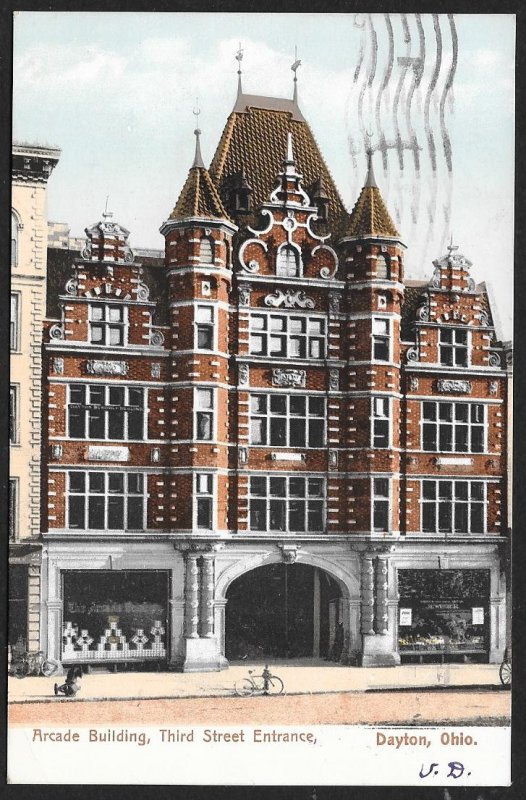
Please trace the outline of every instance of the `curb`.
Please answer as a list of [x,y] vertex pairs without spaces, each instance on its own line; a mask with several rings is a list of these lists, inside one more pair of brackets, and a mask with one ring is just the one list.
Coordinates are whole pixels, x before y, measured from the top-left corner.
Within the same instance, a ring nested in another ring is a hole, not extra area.
[[[218,694],[153,695],[141,696],[124,696],[74,697],[70,698],[50,696],[44,697],[40,696],[8,700],[8,705],[27,704],[90,702],[130,702],[166,700],[207,699],[231,699],[235,698],[241,700],[251,698],[240,698],[232,689],[232,693]],[[509,687],[493,684],[445,685],[434,685],[425,686],[383,687],[369,687],[362,689],[341,689],[310,691],[286,691],[281,695],[274,697],[293,696],[305,696],[343,694],[380,693],[429,692],[452,691],[460,692],[465,691],[509,691]]]

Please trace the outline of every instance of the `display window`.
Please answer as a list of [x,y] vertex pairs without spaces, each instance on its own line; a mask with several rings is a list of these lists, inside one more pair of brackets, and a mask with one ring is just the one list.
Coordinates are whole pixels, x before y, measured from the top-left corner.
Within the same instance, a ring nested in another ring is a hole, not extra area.
[[400,656],[408,660],[433,660],[434,656],[441,660],[483,660],[487,656],[489,633],[489,600],[490,578],[489,570],[399,570],[398,575],[399,609],[398,624],[398,640]]
[[167,571],[66,571],[62,573],[64,605],[62,633],[62,662],[91,662],[104,661],[121,662],[163,660],[167,657],[167,639],[169,576]]

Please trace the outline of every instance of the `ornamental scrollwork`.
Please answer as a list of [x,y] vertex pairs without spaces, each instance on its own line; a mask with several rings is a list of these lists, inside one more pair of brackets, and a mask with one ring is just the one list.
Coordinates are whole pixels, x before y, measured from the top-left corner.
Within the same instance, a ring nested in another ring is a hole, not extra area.
[[259,262],[255,259],[251,259],[247,264],[244,259],[244,252],[249,244],[256,244],[262,247],[265,252],[268,252],[268,248],[267,243],[256,238],[251,238],[244,241],[239,249],[238,258],[242,270],[250,274],[253,274],[258,272],[260,268]]
[[500,354],[496,353],[497,352],[492,352],[489,357],[489,365],[492,367],[500,367],[501,365],[501,359]]
[[312,256],[315,256],[316,253],[321,250],[325,250],[330,254],[334,261],[334,266],[332,270],[328,267],[322,267],[319,272],[320,277],[323,279],[328,280],[334,277],[337,271],[338,267],[338,257],[336,253],[333,248],[327,245],[323,244],[321,245],[317,245],[312,251]]
[[406,357],[408,362],[417,362],[419,359],[419,355],[417,347],[412,347],[408,349]]
[[78,282],[76,277],[71,277],[65,285],[65,290],[67,294],[72,295],[77,295]]
[[470,381],[449,379],[439,379],[437,382],[437,390],[440,392],[451,392],[468,394],[471,393],[473,386]]
[[441,272],[440,268],[436,268],[433,273],[431,281],[431,287],[434,288],[440,288],[441,284]]
[[484,311],[483,310],[480,314],[480,325],[486,327],[490,325],[490,322],[488,313]]
[[65,336],[64,329],[63,325],[59,323],[55,323],[50,329],[49,334],[51,339],[58,340],[64,340]]
[[89,374],[100,375],[117,375],[126,376],[128,372],[128,366],[127,362],[121,361],[99,360],[90,360],[86,362],[86,370]]
[[303,308],[308,308],[313,309],[315,306],[315,301],[309,297],[302,291],[293,292],[289,291],[284,292],[277,290],[272,294],[267,295],[264,300],[265,305],[271,307],[278,307],[282,306],[286,308],[293,308],[297,306]]
[[281,387],[304,388],[306,384],[306,370],[294,370],[272,369],[272,385]]
[[149,287],[142,282],[138,284],[137,291],[137,299],[140,301],[149,301]]
[[429,321],[430,316],[429,307],[427,302],[419,306],[416,313],[417,318],[421,321],[425,322]]
[[164,335],[161,331],[157,330],[152,330],[150,336],[150,344],[154,346],[162,346],[165,340]]

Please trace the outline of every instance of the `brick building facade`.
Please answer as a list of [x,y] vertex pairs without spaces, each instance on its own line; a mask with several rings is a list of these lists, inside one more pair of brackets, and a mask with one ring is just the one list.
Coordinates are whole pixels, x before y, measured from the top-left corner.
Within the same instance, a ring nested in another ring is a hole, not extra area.
[[452,244],[427,281],[404,280],[404,245],[376,185],[371,155],[363,188],[351,214],[347,212],[297,102],[239,93],[208,171],[202,161],[197,130],[195,159],[172,213],[160,229],[166,240],[165,264],[138,262],[128,245],[128,232],[108,216],[87,230],[86,246],[78,258],[60,250],[49,285],[45,345],[44,545],[43,644],[49,655],[68,663],[166,662],[170,667],[187,670],[220,669],[237,657],[325,657],[368,666],[434,658],[500,661],[506,637],[507,419],[510,348],[498,340],[487,289],[470,278],[470,263]]

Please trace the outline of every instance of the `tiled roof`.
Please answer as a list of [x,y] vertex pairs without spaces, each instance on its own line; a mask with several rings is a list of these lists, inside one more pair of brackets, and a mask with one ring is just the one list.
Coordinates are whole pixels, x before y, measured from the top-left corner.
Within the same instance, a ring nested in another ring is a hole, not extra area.
[[243,170],[247,180],[252,188],[252,208],[257,209],[263,202],[268,201],[270,194],[276,185],[277,176],[282,170],[287,150],[287,133],[292,133],[295,160],[298,170],[302,175],[304,188],[311,185],[321,177],[329,199],[328,221],[329,229],[335,238],[346,229],[349,216],[319,149],[311,130],[294,102],[249,95],[241,95],[228,119],[210,167],[210,176],[224,198],[230,176]]
[[213,183],[207,170],[203,167],[194,165],[190,170],[186,181],[182,189],[176,204],[169,219],[183,219],[195,217],[199,217],[230,220],[219,195]]
[[390,216],[377,185],[364,185],[351,214],[349,224],[346,230],[346,235],[354,237],[367,236],[384,236],[396,238],[401,237]]

